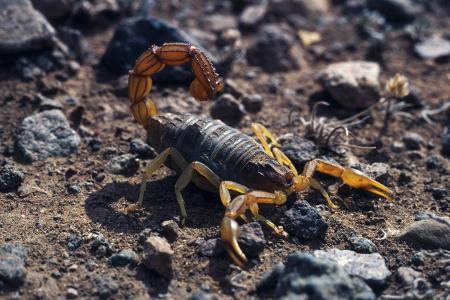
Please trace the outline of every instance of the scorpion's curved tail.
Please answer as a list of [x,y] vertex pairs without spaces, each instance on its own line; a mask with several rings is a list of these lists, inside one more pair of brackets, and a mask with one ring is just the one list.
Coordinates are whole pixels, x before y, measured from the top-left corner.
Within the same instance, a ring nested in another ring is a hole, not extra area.
[[222,82],[220,78],[212,64],[205,54],[198,48],[189,44],[179,43],[166,43],[160,46],[153,46],[147,50],[137,59],[133,70],[129,70],[128,88],[128,92],[131,103],[131,110],[136,121],[145,127],[149,118],[157,114],[157,110],[155,104],[148,96],[152,87],[152,81],[151,76],[160,71],[167,65],[181,65],[190,61],[192,62],[192,67],[195,78],[190,87],[190,92],[193,97],[201,102],[213,98],[222,88]]

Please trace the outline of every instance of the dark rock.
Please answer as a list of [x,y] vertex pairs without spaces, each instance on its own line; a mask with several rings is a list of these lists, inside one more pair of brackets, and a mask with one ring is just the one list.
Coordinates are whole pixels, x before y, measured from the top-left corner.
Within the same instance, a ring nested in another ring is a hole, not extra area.
[[162,222],[161,226],[162,232],[162,234],[166,237],[168,241],[172,242],[178,239],[178,238],[181,234],[181,230],[177,223],[175,221],[171,220],[167,220],[167,221]]
[[351,249],[358,253],[363,253],[368,254],[377,252],[377,248],[373,242],[366,238],[360,237],[355,235],[349,238],[349,245]]
[[439,169],[442,167],[443,161],[443,157],[439,155],[432,155],[428,157],[427,156],[426,163],[427,170],[432,170]]
[[60,18],[68,14],[72,7],[73,0],[32,0],[33,6],[38,10],[47,18],[51,20]]
[[68,299],[73,299],[77,298],[79,294],[77,290],[77,289],[70,287],[66,289],[66,295]]
[[438,200],[440,200],[446,197],[449,193],[450,192],[446,189],[442,188],[431,188],[430,190],[432,194],[433,199]]
[[329,260],[321,260],[310,254],[299,252],[294,252],[288,256],[286,263],[277,265],[271,273],[263,277],[263,279],[258,285],[258,292],[270,290],[274,290],[275,298],[290,299],[351,299],[368,300],[375,299],[375,296],[371,289],[359,278],[350,276],[346,271],[334,262]]
[[137,264],[139,260],[139,255],[138,257],[137,253],[130,249],[127,249],[123,250],[118,253],[112,255],[108,260],[109,264],[115,267],[123,267],[129,265],[135,265]]
[[317,158],[320,153],[318,148],[315,143],[310,140],[304,138],[299,135],[290,134],[286,134],[279,138],[279,142],[282,147],[281,149],[288,157],[293,163],[298,170],[302,170],[304,166],[307,162]]
[[222,240],[218,238],[212,238],[214,239],[209,239],[203,242],[199,245],[198,250],[199,254],[206,257],[218,257],[224,255],[226,251],[225,246]]
[[219,298],[215,295],[201,291],[197,291],[187,298],[185,299],[188,300],[219,300]]
[[18,188],[22,183],[25,177],[25,175],[20,171],[16,169],[12,166],[7,164],[1,167],[0,168],[0,192],[5,192],[14,190]]
[[384,184],[387,184],[388,179],[390,176],[390,167],[388,164],[384,163],[376,162],[378,163],[373,163],[370,165],[363,165],[362,167],[362,171],[371,178],[375,180]]
[[20,244],[11,244],[7,243],[0,246],[0,287],[2,282],[14,286],[18,286],[22,284],[26,276],[26,272],[25,265],[27,256],[27,252],[25,248]]
[[264,103],[263,98],[262,96],[258,94],[253,94],[255,95],[247,95],[243,97],[242,102],[244,106],[246,111],[253,113],[255,113],[259,112],[262,108]]
[[238,242],[242,250],[247,256],[252,257],[256,257],[265,249],[266,242],[263,231],[260,224],[257,222],[250,222],[252,223],[245,224],[240,227],[240,234],[238,240]]
[[423,140],[422,136],[421,136],[418,134],[413,132],[410,132],[406,133],[402,140],[407,148],[407,149],[412,150],[420,150],[420,146],[424,143]]
[[155,236],[151,236],[144,243],[144,247],[143,264],[150,270],[154,271],[163,276],[168,278],[172,278],[172,260],[174,252],[171,248],[170,244],[163,238]]
[[414,49],[418,56],[424,59],[429,59],[433,60],[443,58],[450,57],[450,41],[442,38],[436,37],[431,37],[415,44]]
[[327,13],[330,5],[329,0],[316,0],[312,1],[308,0],[274,0],[269,2],[269,11],[277,16],[284,17],[292,15],[294,17],[306,17],[315,17],[323,15]]
[[55,30],[39,12],[35,10],[29,0],[3,0],[0,4],[0,10],[3,14],[0,14],[0,53],[15,53],[25,51],[39,50],[52,47],[54,44]]
[[48,98],[40,94],[39,93],[36,97],[35,101],[38,102],[39,102],[39,110],[42,111],[56,109],[62,110],[63,109],[63,105],[58,101],[53,99]]
[[139,158],[144,159],[151,159],[155,157],[155,154],[151,147],[141,140],[139,139],[132,139],[130,142],[130,153],[133,154],[137,155]]
[[67,242],[66,244],[68,249],[72,251],[76,250],[77,249],[81,246],[82,242],[82,240],[79,236],[72,234],[68,236]]
[[119,284],[112,278],[103,276],[99,276],[95,278],[95,283],[96,293],[100,299],[108,299],[110,298],[117,293],[119,289]]
[[415,270],[410,267],[399,267],[397,271],[396,276],[399,282],[403,285],[408,285],[412,284],[415,279],[419,277],[421,277],[421,273]]
[[230,94],[222,94],[214,103],[211,107],[210,112],[212,118],[221,120],[229,124],[235,124],[239,123],[246,113],[244,106],[239,102]]
[[305,201],[296,201],[290,209],[286,211],[280,221],[281,224],[288,233],[292,236],[297,237],[302,240],[307,240],[316,239],[324,236],[328,228],[328,226],[316,209],[309,205],[309,203]]
[[96,152],[100,151],[100,150],[102,146],[102,142],[101,140],[97,138],[92,138],[94,139],[89,140],[88,145],[90,149],[92,152]]
[[[89,60],[91,54],[91,50],[88,43],[83,37],[82,33],[78,30],[72,28],[66,27],[58,27],[58,36],[64,43],[68,48],[71,54],[71,57],[81,63],[84,63]],[[72,72],[77,74],[77,66],[72,66]],[[79,70],[79,64],[78,67]]]
[[102,234],[98,234],[92,243],[90,248],[91,252],[99,258],[106,256],[110,256],[113,251],[112,245],[109,242]]
[[79,186],[75,185],[71,185],[67,188],[67,192],[71,195],[76,195],[81,193],[81,190]]
[[[109,44],[103,57],[101,63],[117,75],[125,74],[134,67],[134,63],[139,56],[152,45],[160,45],[166,42],[183,42],[198,46],[201,46],[194,39],[178,28],[163,21],[152,17],[138,17],[126,19],[118,25],[113,37]],[[192,80],[193,76],[189,64],[186,68],[178,67],[174,67],[166,68],[162,71],[153,77],[155,83],[178,83]],[[207,53],[208,57],[212,59],[213,63],[217,60],[209,53]]]
[[380,86],[379,81],[380,66],[377,63],[361,61],[351,61],[334,63],[329,65],[317,75],[317,79],[324,89],[328,91],[336,101],[343,106],[349,108],[367,108],[379,101]]
[[402,240],[416,247],[426,249],[431,249],[442,248],[450,251],[450,219],[443,217],[434,217],[429,219],[414,222],[408,227],[398,236],[400,240]]
[[442,154],[448,157],[450,157],[450,125],[448,125],[446,130],[442,136],[441,140],[442,144],[442,151],[441,149]]
[[415,1],[411,0],[368,0],[367,4],[369,8],[379,11],[386,19],[393,23],[406,23],[412,21],[419,14],[421,10],[420,6]]
[[59,110],[50,110],[35,114],[24,119],[17,135],[15,143],[15,149],[19,159],[29,162],[45,159],[49,157],[67,156],[78,150],[80,143],[80,139],[76,132],[71,128],[64,114]]
[[300,56],[295,53],[293,38],[281,30],[278,26],[270,25],[266,25],[257,36],[256,40],[254,42],[246,52],[246,59],[250,65],[261,67],[265,72],[280,72],[299,69],[300,67]]
[[129,177],[133,176],[137,171],[139,167],[139,165],[138,161],[135,156],[134,156],[130,154],[122,154],[124,155],[114,157],[107,163],[105,167],[107,171],[113,174],[118,174],[123,175]]
[[237,23],[235,18],[233,15],[217,14],[213,14],[205,16],[204,21],[205,28],[215,33],[220,33],[225,31],[229,29],[233,29],[237,27]]
[[332,260],[345,269],[345,271],[352,275],[360,277],[371,286],[376,288],[384,286],[391,273],[386,267],[384,258],[379,253],[365,254],[361,254],[348,250],[331,249],[326,251],[322,250],[315,250],[313,255],[322,260]]

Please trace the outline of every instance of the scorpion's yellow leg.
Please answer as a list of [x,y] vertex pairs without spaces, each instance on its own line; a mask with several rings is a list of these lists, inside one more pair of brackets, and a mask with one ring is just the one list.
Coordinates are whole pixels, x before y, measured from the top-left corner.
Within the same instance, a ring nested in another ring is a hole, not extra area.
[[183,171],[179,177],[175,185],[175,192],[182,216],[182,223],[183,225],[187,216],[185,207],[185,203],[183,197],[181,193],[186,186],[190,183],[193,178],[193,174],[194,170],[210,182],[213,186],[219,186],[221,180],[218,175],[217,175],[204,164],[200,162],[196,161],[189,164]]
[[142,182],[141,182],[139,198],[137,203],[131,206],[128,210],[131,211],[139,209],[142,207],[143,200],[146,189],[146,184],[149,177],[164,164],[168,157],[170,156],[177,165],[183,170],[188,164],[179,151],[174,148],[167,148],[152,160],[149,164],[145,169],[142,178]]

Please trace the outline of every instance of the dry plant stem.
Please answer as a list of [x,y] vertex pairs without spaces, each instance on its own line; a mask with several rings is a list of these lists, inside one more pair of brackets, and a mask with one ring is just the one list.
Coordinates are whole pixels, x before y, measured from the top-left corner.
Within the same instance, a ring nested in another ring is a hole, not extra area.
[[383,127],[380,129],[378,139],[380,141],[382,137],[383,136],[388,134],[389,127],[389,123],[391,119],[392,115],[391,108],[393,99],[392,97],[388,97],[387,100],[387,104],[384,121],[383,122]]

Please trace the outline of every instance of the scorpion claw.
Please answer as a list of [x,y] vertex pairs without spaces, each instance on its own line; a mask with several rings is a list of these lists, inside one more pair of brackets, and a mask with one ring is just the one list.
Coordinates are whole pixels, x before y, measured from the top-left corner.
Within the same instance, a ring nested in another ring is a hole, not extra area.
[[237,239],[239,235],[239,226],[237,222],[233,219],[228,217],[224,217],[221,226],[221,237],[225,244],[228,253],[236,265],[241,266],[246,263],[247,259],[245,255],[242,251],[238,244]]
[[362,189],[372,193],[380,196],[392,202],[392,196],[393,192],[388,188],[382,184],[368,177],[361,172],[350,168],[345,168],[344,172],[342,173],[341,178],[344,183],[352,187]]

